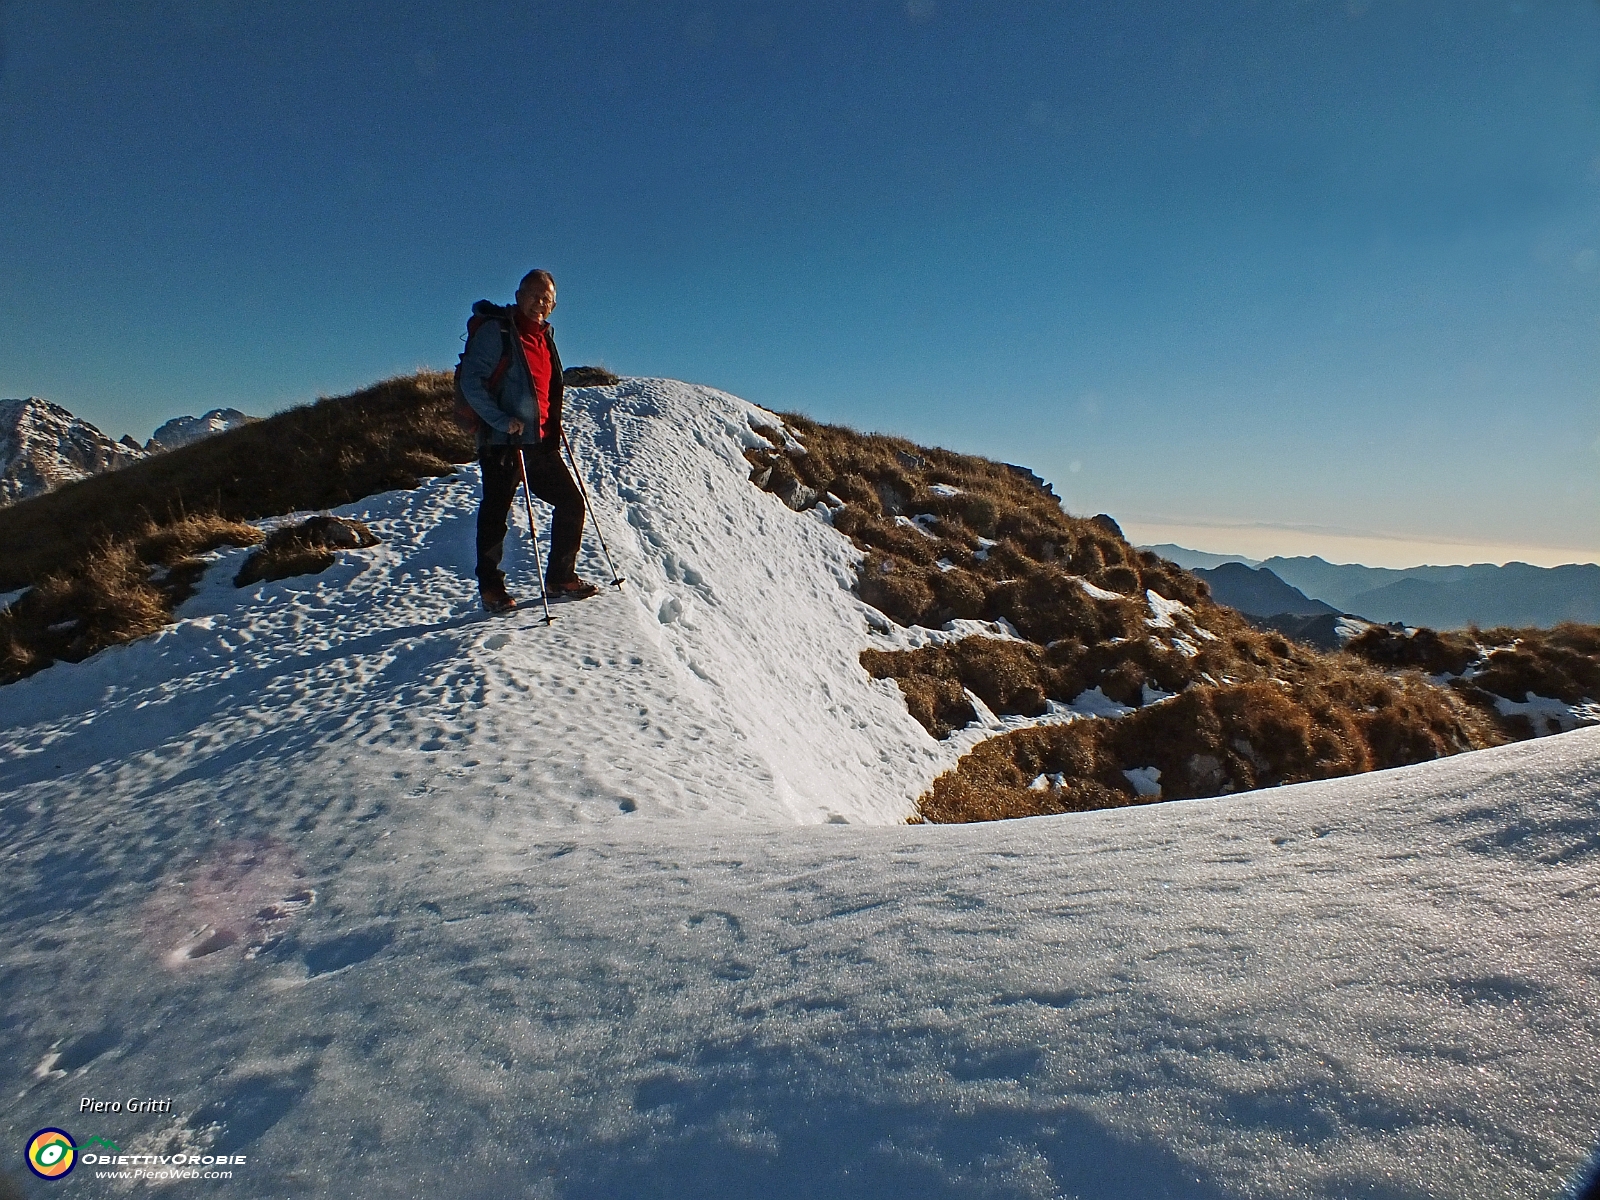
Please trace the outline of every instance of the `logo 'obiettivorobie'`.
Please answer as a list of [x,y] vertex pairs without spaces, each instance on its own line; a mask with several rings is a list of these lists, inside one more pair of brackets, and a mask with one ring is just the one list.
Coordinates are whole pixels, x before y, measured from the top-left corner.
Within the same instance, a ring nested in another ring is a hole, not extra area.
[[91,1137],[79,1144],[67,1131],[57,1128],[47,1128],[36,1131],[27,1145],[26,1156],[30,1169],[42,1179],[59,1179],[71,1172],[75,1165],[150,1168],[133,1172],[132,1178],[159,1181],[173,1179],[232,1178],[232,1172],[201,1176],[199,1167],[240,1167],[248,1161],[244,1154],[226,1154],[220,1155],[188,1153],[166,1154],[144,1153],[125,1154],[115,1142],[100,1136]]
[[29,1142],[26,1155],[29,1166],[35,1175],[47,1179],[59,1179],[70,1173],[76,1162],[76,1146],[70,1134],[63,1130],[54,1128],[46,1128],[35,1133]]

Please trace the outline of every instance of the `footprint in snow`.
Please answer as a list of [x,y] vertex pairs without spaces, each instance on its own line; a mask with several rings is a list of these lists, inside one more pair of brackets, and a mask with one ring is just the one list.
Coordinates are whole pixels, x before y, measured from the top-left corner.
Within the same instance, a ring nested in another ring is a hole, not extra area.
[[149,945],[169,969],[185,969],[203,961],[220,961],[236,948],[245,960],[254,959],[279,944],[292,921],[316,902],[316,891],[303,883],[303,871],[286,845],[265,839],[221,843],[188,869],[179,869],[164,878],[145,907],[143,924]]
[[679,928],[686,937],[692,933],[698,933],[732,937],[743,941],[742,922],[733,914],[718,909],[694,913],[680,922]]

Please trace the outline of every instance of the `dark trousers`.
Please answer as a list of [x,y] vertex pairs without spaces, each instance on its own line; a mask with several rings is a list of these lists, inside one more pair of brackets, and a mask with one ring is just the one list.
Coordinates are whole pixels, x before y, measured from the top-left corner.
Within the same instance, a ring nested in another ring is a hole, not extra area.
[[585,512],[582,496],[558,452],[546,452],[537,447],[490,445],[480,449],[483,492],[477,519],[477,574],[480,590],[489,587],[504,588],[505,576],[500,566],[507,529],[508,515],[522,477],[518,462],[519,453],[525,462],[528,486],[533,495],[553,506],[551,547],[545,570],[546,586],[558,586],[574,577]]

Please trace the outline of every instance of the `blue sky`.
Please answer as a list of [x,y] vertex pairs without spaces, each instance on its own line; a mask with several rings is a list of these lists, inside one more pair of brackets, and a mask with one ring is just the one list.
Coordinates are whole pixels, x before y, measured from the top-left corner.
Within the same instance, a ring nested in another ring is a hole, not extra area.
[[853,3],[277,3],[177,0],[109,5],[0,2],[0,396],[46,395],[118,435],[222,404],[261,414],[421,365],[452,366],[471,300],[508,297],[523,269],[546,265],[561,284],[556,323],[565,359],[713,384],[770,406],[1031,465],[1056,483],[1073,511],[1113,513],[1137,538],[1254,554],[1305,553],[1398,566],[1423,561],[1600,560],[1600,2],[1438,0],[1038,3],[860,0]]

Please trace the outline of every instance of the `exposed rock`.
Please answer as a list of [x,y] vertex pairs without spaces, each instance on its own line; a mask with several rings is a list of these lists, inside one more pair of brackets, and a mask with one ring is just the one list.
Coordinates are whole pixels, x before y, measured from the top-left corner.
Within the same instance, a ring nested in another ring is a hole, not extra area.
[[818,493],[790,475],[773,491],[787,506],[795,511],[803,511],[813,505],[818,497]]
[[144,457],[146,452],[129,441],[114,441],[102,431],[55,403],[36,397],[0,401],[0,504],[12,503],[77,480],[125,466]]
[[[1059,498],[1054,491],[1052,485],[1047,482],[1030,469],[1016,464],[1003,463],[1002,466],[1036,486],[1047,495],[1059,503]],[[1118,536],[1122,536],[1119,531]]]
[[902,490],[886,479],[873,482],[873,487],[876,492],[883,511],[888,516],[896,516],[905,514],[908,498]]
[[921,456],[902,450],[896,450],[895,454],[897,460],[902,467],[908,470],[921,470],[927,467],[927,460]]
[[249,555],[235,579],[235,585],[241,587],[260,581],[271,581],[298,575],[318,573],[336,562],[335,550],[361,548],[377,544],[379,540],[363,522],[320,514],[295,525],[281,527],[270,534],[259,550]]
[[1116,520],[1107,514],[1102,513],[1089,518],[1092,522],[1121,540],[1127,540]]

